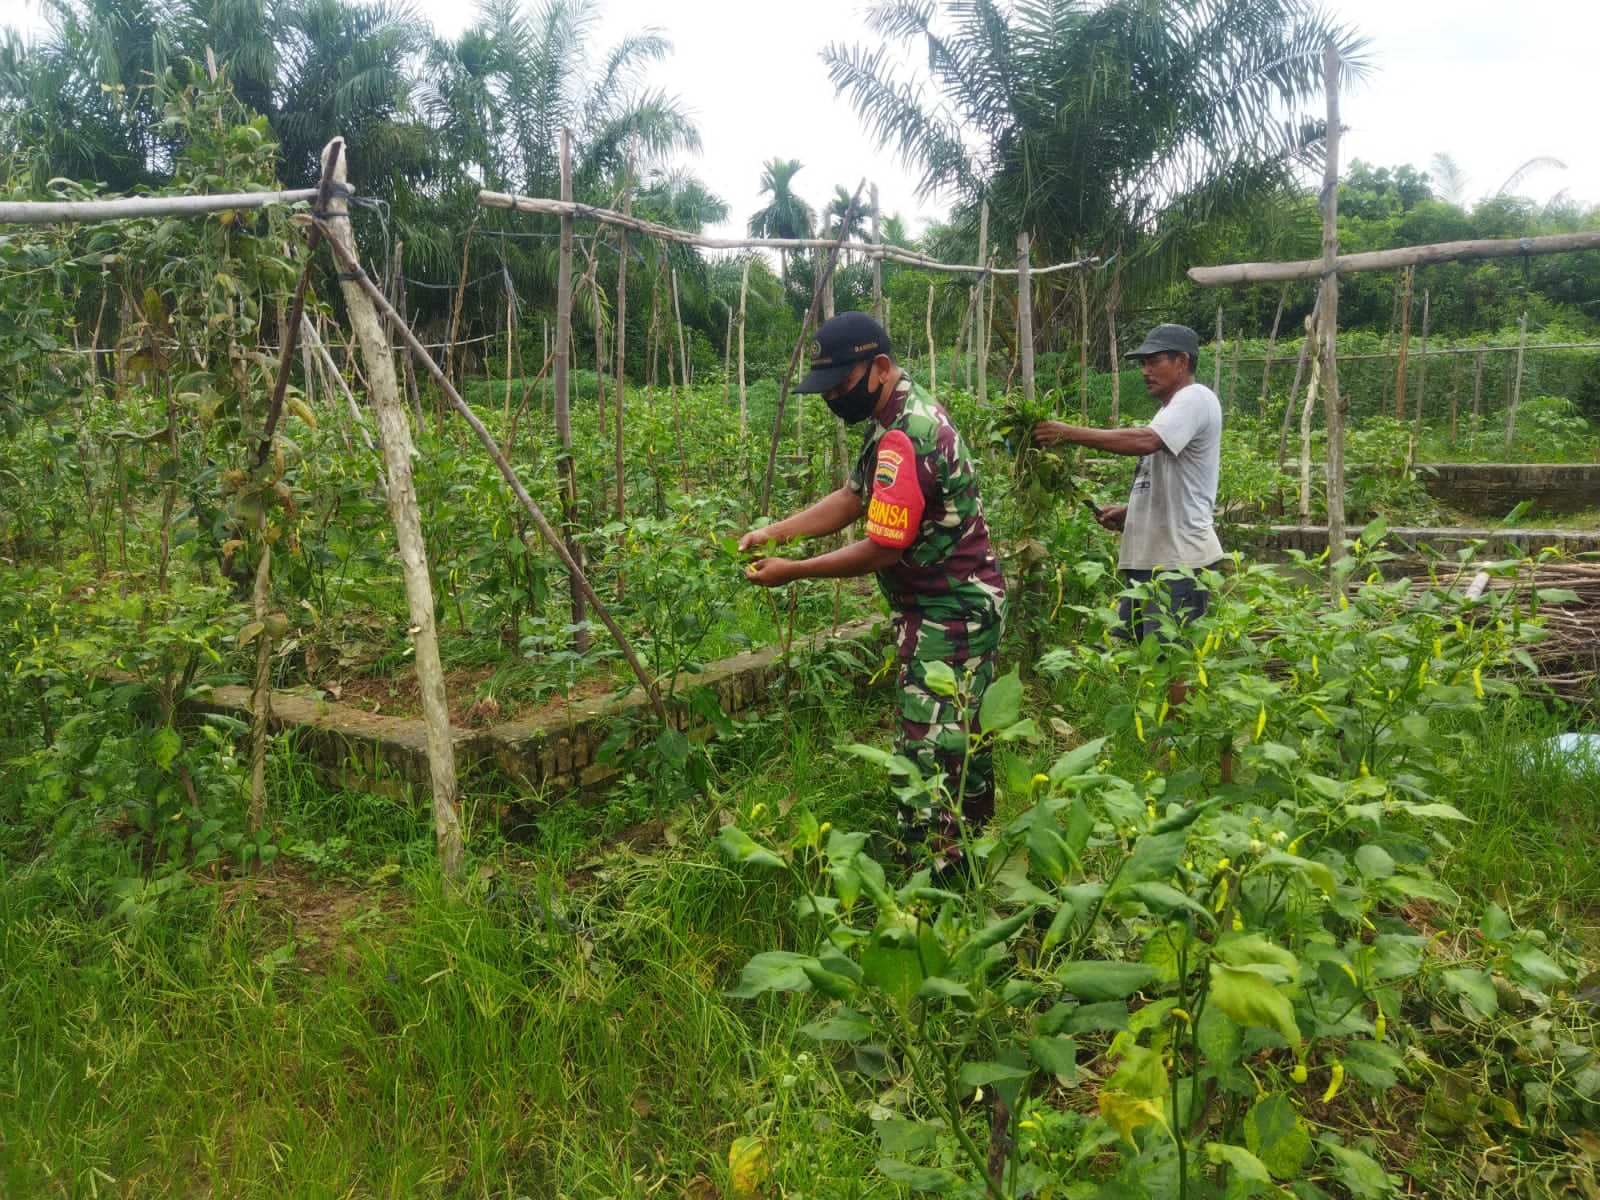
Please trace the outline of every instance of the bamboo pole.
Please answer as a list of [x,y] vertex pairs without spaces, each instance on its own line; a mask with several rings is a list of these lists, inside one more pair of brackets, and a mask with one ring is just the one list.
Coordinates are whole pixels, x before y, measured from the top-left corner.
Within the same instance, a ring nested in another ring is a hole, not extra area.
[[1214,355],[1213,386],[1211,391],[1221,399],[1221,374],[1224,345],[1224,316],[1223,307],[1220,303],[1217,307],[1216,320],[1216,333]]
[[1474,388],[1472,412],[1472,433],[1475,438],[1479,430],[1481,415],[1481,404],[1484,356],[1480,349],[1476,357],[1474,379]]
[[737,320],[739,352],[738,372],[739,430],[742,445],[748,431],[746,332],[747,306],[751,260],[746,256],[742,270],[738,316]]
[[[977,299],[973,334],[974,356],[976,363],[976,400],[981,405],[986,402],[987,396],[988,321],[984,317],[986,292],[992,295],[993,285],[988,283],[990,272],[986,271],[978,276],[976,295]],[[979,261],[986,264],[992,263],[988,242],[989,214],[988,199],[984,198],[980,207],[979,246]]]
[[1460,358],[1452,359],[1452,382],[1450,408],[1450,433],[1449,437],[1451,448],[1455,447],[1458,437],[1459,407],[1461,366]]
[[1395,420],[1403,420],[1405,416],[1408,359],[1410,335],[1410,321],[1413,293],[1414,267],[1409,266],[1403,271],[1400,306],[1401,312],[1400,318],[1401,324],[1395,390]]
[[925,323],[925,335],[927,339],[929,356],[929,393],[937,396],[937,361],[933,327],[933,317],[935,293],[935,284],[929,283]]
[[1505,443],[1507,447],[1511,446],[1514,438],[1516,417],[1519,406],[1523,375],[1528,315],[1526,309],[1522,313],[1519,325],[1519,336],[1515,367],[1515,382],[1511,391]]
[[[1468,240],[1336,256],[1332,269],[1339,273],[1396,268],[1437,263],[1550,254],[1579,250],[1600,249],[1600,230],[1575,233],[1522,238]],[[1324,259],[1299,262],[1249,263],[1190,268],[1187,273],[1190,280],[1207,287],[1316,278],[1328,268]]]
[[1031,404],[1035,397],[1032,294],[1029,274],[1030,240],[1028,233],[1022,231],[1017,239],[1018,275],[1018,334],[1023,393],[1025,400]]
[[1323,247],[1321,345],[1328,448],[1327,493],[1329,561],[1335,564],[1342,555],[1345,529],[1344,460],[1344,416],[1337,375],[1338,290],[1337,217],[1340,132],[1338,88],[1341,56],[1331,41],[1324,48],[1324,67],[1327,109],[1323,195]]
[[[888,330],[888,318],[885,309],[882,282],[882,254],[872,257],[872,298],[874,317]],[[881,247],[881,217],[878,186],[872,183],[869,190],[871,210],[871,241]],[[891,346],[893,342],[892,336],[890,340]]]
[[[629,233],[627,227],[619,227],[619,257],[616,318],[614,391],[615,395],[613,464],[616,481],[615,517],[619,521],[625,520],[625,493],[626,489],[624,464],[625,430],[626,346],[627,336],[627,278],[629,262]],[[624,176],[623,203],[625,213],[631,211],[633,179],[633,148],[630,140],[630,149]]]
[[674,316],[679,352],[679,377],[685,390],[692,386],[693,378],[692,365],[689,358],[685,330],[682,320],[677,271],[674,266],[671,270],[671,284]]
[[597,431],[602,439],[608,433],[608,411],[604,389],[605,369],[603,309],[598,274],[599,257],[596,244],[590,241],[586,250],[587,261],[583,282],[591,297],[594,333],[594,346],[596,379]]
[[1264,359],[1261,388],[1258,403],[1258,416],[1264,418],[1270,383],[1270,375],[1276,343],[1289,291],[1289,285],[1285,284],[1281,290],[1270,332]]
[[[403,271],[403,241],[397,239],[394,250],[392,283],[395,307],[402,321],[408,321],[406,282]],[[416,380],[414,363],[408,352],[403,359],[406,390],[411,409],[420,429],[423,418],[420,402],[420,395]]]
[[1106,311],[1111,379],[1111,393],[1109,423],[1114,428],[1120,423],[1120,369],[1121,365],[1116,315],[1120,297],[1120,282],[1122,261],[1119,253],[1106,300]]
[[724,393],[722,405],[724,410],[728,409],[731,400],[732,378],[731,370],[732,364],[733,326],[734,313],[731,305],[722,299],[726,312],[725,349],[724,362]]
[[[1083,425],[1088,423],[1088,354],[1089,328],[1087,278],[1085,274],[1080,272],[1078,278],[1079,324],[1079,420]],[[1081,245],[1078,249],[1081,254]]]
[[317,188],[206,195],[136,197],[80,201],[0,201],[0,224],[44,224],[66,222],[98,222],[142,217],[192,215],[231,210],[254,209],[273,204],[289,204],[315,200]]
[[324,162],[333,161],[334,190],[326,207],[327,219],[318,218],[319,226],[342,263],[341,288],[357,341],[361,344],[383,449],[387,485],[386,496],[405,582],[415,664],[421,697],[432,791],[432,811],[443,876],[451,887],[460,876],[463,858],[463,837],[447,697],[439,654],[432,588],[412,471],[414,450],[408,420],[399,398],[393,355],[375,304],[382,307],[401,330],[396,314],[359,264],[344,194],[345,164],[342,139],[335,139],[324,149]]
[[[605,224],[621,226],[660,240],[715,250],[773,249],[782,251],[825,250],[836,247],[840,251],[934,271],[991,276],[1014,276],[1014,270],[980,262],[976,264],[949,264],[895,245],[822,238],[796,239],[770,238],[712,238],[586,204],[485,191],[478,192],[478,205],[543,215],[570,215]],[[1098,264],[1099,258],[1090,258],[1030,268],[1030,275],[1041,276]]]
[[1413,441],[1420,437],[1420,433],[1426,392],[1431,291],[1425,288],[1420,337],[1419,364],[1419,378],[1416,392]]
[[1310,312],[1306,316],[1306,336],[1302,337],[1298,361],[1294,365],[1294,381],[1290,385],[1290,397],[1283,407],[1283,429],[1278,430],[1278,470],[1282,470],[1290,452],[1290,428],[1294,420],[1294,397],[1299,394],[1299,382],[1306,372],[1306,361],[1315,338],[1317,327],[1317,304],[1323,301],[1321,295],[1310,305]]
[[1318,396],[1321,373],[1321,355],[1313,355],[1310,361],[1310,369],[1305,400],[1301,407],[1300,438],[1301,443],[1299,461],[1300,469],[1299,516],[1302,526],[1308,522],[1311,492],[1311,455],[1312,415]]
[[[570,364],[573,248],[574,221],[570,214],[560,217],[556,328],[552,376],[554,399],[554,421],[561,449],[557,464],[561,490],[562,534],[573,566],[569,570],[570,605],[574,652],[584,654],[589,645],[584,591],[581,582],[582,552],[577,540],[576,475],[571,426],[569,368]],[[563,129],[560,144],[560,184],[563,200],[570,200],[572,192],[570,131]]]

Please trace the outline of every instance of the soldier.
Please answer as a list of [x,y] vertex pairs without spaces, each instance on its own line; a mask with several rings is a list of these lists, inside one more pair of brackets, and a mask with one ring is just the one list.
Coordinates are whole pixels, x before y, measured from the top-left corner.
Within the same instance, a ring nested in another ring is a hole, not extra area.
[[[797,579],[854,577],[874,572],[892,611],[898,649],[896,752],[915,763],[925,780],[943,779],[932,794],[948,797],[966,774],[960,806],[899,807],[900,832],[907,849],[923,843],[937,871],[960,859],[961,821],[975,831],[994,814],[993,760],[986,749],[967,758],[983,693],[994,677],[1005,606],[1005,582],[991,548],[980,496],[975,462],[942,406],[897,367],[885,330],[864,313],[846,311],[822,324],[812,344],[810,369],[795,390],[822,395],[830,410],[850,425],[870,419],[861,453],[846,485],[798,513],[745,534],[739,545],[742,552],[836,532],[866,516],[865,537],[833,551],[807,558],[759,557],[746,568],[750,581],[771,588]],[[929,664],[947,662],[958,680],[960,699],[935,695],[926,684]]]

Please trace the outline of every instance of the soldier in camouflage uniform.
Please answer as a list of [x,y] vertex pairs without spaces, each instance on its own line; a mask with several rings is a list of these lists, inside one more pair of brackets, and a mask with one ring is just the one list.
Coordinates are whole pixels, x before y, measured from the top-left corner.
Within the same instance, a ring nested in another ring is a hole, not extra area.
[[[925,780],[936,781],[931,802],[899,809],[901,833],[908,847],[923,842],[938,869],[959,858],[960,821],[976,830],[994,814],[994,774],[990,753],[967,754],[983,693],[994,677],[1005,606],[1005,582],[990,546],[973,459],[945,411],[927,391],[903,375],[892,356],[887,333],[866,314],[847,311],[821,325],[811,348],[811,367],[796,391],[821,394],[833,413],[851,424],[871,418],[862,451],[846,485],[803,511],[744,535],[741,551],[835,532],[866,516],[865,537],[838,550],[803,559],[762,557],[746,570],[750,580],[771,587],[797,579],[850,577],[874,572],[892,610],[898,648],[896,751],[914,763]],[[938,696],[926,683],[930,663],[948,663],[957,680],[957,697]],[[961,788],[959,809],[948,801]]]

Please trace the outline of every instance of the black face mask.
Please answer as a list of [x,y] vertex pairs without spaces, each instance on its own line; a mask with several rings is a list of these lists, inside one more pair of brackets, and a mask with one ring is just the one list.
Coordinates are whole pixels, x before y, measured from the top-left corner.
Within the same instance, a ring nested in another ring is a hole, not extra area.
[[874,392],[869,386],[871,371],[870,367],[850,390],[835,398],[824,398],[832,413],[848,424],[855,424],[869,417],[877,406],[881,388]]

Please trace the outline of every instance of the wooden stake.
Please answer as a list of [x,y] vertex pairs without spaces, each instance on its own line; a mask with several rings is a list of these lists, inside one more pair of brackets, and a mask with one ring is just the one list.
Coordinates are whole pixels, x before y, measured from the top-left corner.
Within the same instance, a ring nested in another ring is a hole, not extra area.
[[[888,318],[885,310],[882,283],[882,258],[876,255],[872,261],[872,298],[874,317],[888,330]],[[871,239],[874,244],[882,245],[881,220],[878,186],[873,183],[869,189],[869,200],[871,207]],[[891,346],[893,342],[892,336],[890,340]]]
[[1514,385],[1511,391],[1505,443],[1508,448],[1512,445],[1523,377],[1528,315],[1524,309],[1519,324],[1519,337],[1515,363],[1515,374]]
[[1276,342],[1290,286],[1286,283],[1281,290],[1269,336],[1263,367],[1261,388],[1258,403],[1258,416],[1264,419],[1269,390],[1270,376]]
[[739,305],[737,322],[739,351],[738,375],[739,417],[740,440],[743,445],[748,429],[746,362],[746,336],[747,302],[751,262],[747,256],[742,268]]
[[[627,277],[630,258],[628,229],[622,226],[619,231],[619,261],[615,344],[616,364],[614,376],[615,407],[614,432],[614,471],[616,479],[615,517],[619,521],[625,520],[625,472],[624,468],[625,408],[624,402],[627,329]],[[630,149],[625,173],[622,204],[624,213],[631,212],[633,177],[633,145],[630,139]]]
[[1328,446],[1327,486],[1328,531],[1330,564],[1342,558],[1345,533],[1344,418],[1337,371],[1338,292],[1337,249],[1337,215],[1340,131],[1338,90],[1341,56],[1331,41],[1324,48],[1324,67],[1327,104],[1325,163],[1322,200],[1324,217],[1321,331],[1321,346]]
[[1410,334],[1410,319],[1413,289],[1414,267],[1408,267],[1402,272],[1401,327],[1395,390],[1395,419],[1401,422],[1405,417],[1408,354]]
[[[1115,428],[1120,423],[1120,373],[1121,365],[1116,315],[1120,297],[1120,280],[1123,260],[1119,252],[1116,259],[1109,291],[1106,300],[1106,310],[1111,379],[1111,395],[1109,424]],[[1080,270],[1080,276],[1087,272]]]
[[[569,368],[570,362],[574,222],[571,215],[560,217],[556,328],[552,375],[555,411],[554,420],[561,449],[557,467],[561,490],[562,532],[569,557],[576,566],[569,571],[570,604],[573,648],[578,655],[587,652],[589,645],[585,596],[581,583],[582,549],[577,541],[576,474],[571,425]],[[561,199],[571,201],[572,192],[570,131],[563,129],[560,144],[560,177]]]
[[[439,652],[431,582],[412,470],[414,451],[409,424],[400,401],[392,351],[374,303],[387,303],[361,267],[353,239],[343,187],[336,186],[329,198],[323,230],[342,265],[341,289],[366,365],[384,455],[387,500],[406,588],[412,643],[422,705],[432,789],[432,808],[442,873],[452,888],[460,877],[464,851],[448,704]],[[323,150],[324,162],[332,161],[335,184],[343,184],[346,178],[342,139],[335,139]]]
[[1224,316],[1223,307],[1220,303],[1217,307],[1215,349],[1214,348],[1213,393],[1220,398],[1222,393],[1220,384],[1224,342]]
[[1480,428],[1482,385],[1484,360],[1484,352],[1480,349],[1475,358],[1474,389],[1472,411],[1472,434],[1475,438]]
[[1028,233],[1022,232],[1017,239],[1018,275],[1018,335],[1023,394],[1026,401],[1031,404],[1035,397],[1032,293],[1029,273],[1030,239]]
[[[1088,424],[1088,356],[1089,326],[1087,280],[1087,272],[1080,271],[1077,276],[1079,309],[1079,394],[1080,401],[1079,416],[1080,423]],[[1081,255],[1081,245],[1075,247],[1075,255]]]
[[976,399],[980,405],[986,403],[987,391],[988,324],[984,318],[986,288],[991,296],[993,289],[990,283],[987,269],[992,263],[988,242],[989,212],[988,201],[985,197],[980,206],[979,248],[978,261],[986,266],[985,272],[979,275],[976,290],[975,324],[973,332],[974,356],[976,360]]

